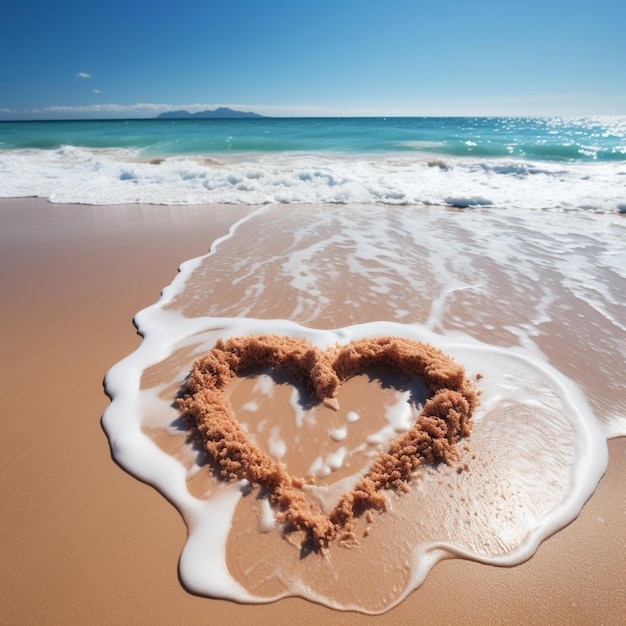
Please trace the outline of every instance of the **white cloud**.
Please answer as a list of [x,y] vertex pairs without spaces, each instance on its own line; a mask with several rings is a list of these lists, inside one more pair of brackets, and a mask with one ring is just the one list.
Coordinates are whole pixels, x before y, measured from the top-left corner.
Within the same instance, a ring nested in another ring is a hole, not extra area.
[[101,91],[98,89],[94,89],[91,91],[95,94],[101,94]]
[[78,72],[75,76],[80,78],[87,79],[91,78],[91,76],[89,73],[83,72]]

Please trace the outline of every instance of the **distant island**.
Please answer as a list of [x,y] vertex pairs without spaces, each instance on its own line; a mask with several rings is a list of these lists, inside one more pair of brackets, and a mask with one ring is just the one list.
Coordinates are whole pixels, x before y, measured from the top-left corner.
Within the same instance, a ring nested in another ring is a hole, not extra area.
[[220,107],[214,110],[206,110],[195,113],[191,113],[185,110],[168,111],[158,115],[156,119],[203,119],[254,118],[263,118],[265,116],[252,112],[247,112],[235,110],[225,107]]

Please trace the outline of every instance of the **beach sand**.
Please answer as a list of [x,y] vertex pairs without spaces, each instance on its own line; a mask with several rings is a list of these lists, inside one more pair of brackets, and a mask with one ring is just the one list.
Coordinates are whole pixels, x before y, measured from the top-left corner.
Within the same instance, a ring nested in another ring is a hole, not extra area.
[[187,533],[180,515],[159,493],[125,473],[114,463],[99,419],[109,402],[101,383],[109,368],[128,354],[141,342],[130,322],[137,311],[154,303],[182,261],[206,253],[212,241],[247,211],[242,207],[102,207],[53,205],[38,199],[0,200],[2,371],[2,474],[0,620],[4,623],[162,623],[310,623],[477,623],[626,624],[626,438],[609,441],[609,469],[577,520],[543,543],[534,558],[513,568],[492,567],[456,559],[437,564],[422,586],[397,607],[378,617],[338,612],[293,597],[269,605],[245,605],[193,596],[179,584],[176,565]]

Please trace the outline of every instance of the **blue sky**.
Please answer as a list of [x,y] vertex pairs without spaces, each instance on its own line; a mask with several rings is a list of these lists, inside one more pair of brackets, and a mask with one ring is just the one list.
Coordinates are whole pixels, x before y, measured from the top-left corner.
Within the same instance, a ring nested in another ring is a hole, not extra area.
[[163,4],[141,0],[114,0],[91,2],[72,0],[19,0],[6,5],[0,25],[0,119],[79,117],[149,117],[174,108],[197,110],[224,105],[271,115],[547,115],[626,114],[626,3],[621,0],[526,0],[522,2],[447,0],[319,0],[312,2],[289,0],[180,1]]

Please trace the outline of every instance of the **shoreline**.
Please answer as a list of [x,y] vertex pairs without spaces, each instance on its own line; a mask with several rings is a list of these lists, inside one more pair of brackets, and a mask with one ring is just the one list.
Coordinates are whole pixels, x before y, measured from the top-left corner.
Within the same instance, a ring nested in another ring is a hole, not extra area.
[[244,605],[193,596],[181,588],[176,567],[187,530],[177,511],[159,494],[122,471],[113,461],[99,420],[108,403],[101,382],[109,368],[132,351],[140,343],[131,321],[136,312],[155,302],[182,262],[208,252],[210,245],[253,208],[229,205],[195,207],[58,205],[31,198],[0,200],[0,217],[3,263],[0,270],[6,306],[2,309],[3,341],[3,500],[9,504],[3,510],[3,617],[11,622],[51,621],[205,623],[209,614],[215,620],[245,623],[284,623],[302,618],[329,623],[359,624],[374,619],[380,623],[431,622],[435,615],[440,623],[465,622],[624,623],[626,590],[623,573],[626,562],[626,498],[622,480],[626,470],[626,438],[609,440],[609,469],[577,520],[546,541],[529,561],[513,568],[492,567],[455,559],[437,564],[422,586],[397,607],[375,618],[353,613],[341,613],[294,598],[267,605]]

